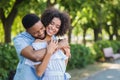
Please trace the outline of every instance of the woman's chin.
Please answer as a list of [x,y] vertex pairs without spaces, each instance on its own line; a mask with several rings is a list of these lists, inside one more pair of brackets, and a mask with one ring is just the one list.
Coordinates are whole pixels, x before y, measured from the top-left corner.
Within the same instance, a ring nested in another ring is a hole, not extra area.
[[52,36],[54,34],[49,34],[47,35]]
[[54,35],[55,34],[48,33],[46,34],[50,36]]

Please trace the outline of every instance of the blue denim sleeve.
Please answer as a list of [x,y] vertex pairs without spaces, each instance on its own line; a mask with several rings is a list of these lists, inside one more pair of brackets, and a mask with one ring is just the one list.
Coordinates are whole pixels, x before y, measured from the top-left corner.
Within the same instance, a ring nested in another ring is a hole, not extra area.
[[18,55],[20,55],[23,48],[24,49],[26,47],[30,45],[28,40],[27,42],[24,38],[18,37],[17,37],[13,39],[14,46],[16,50]]

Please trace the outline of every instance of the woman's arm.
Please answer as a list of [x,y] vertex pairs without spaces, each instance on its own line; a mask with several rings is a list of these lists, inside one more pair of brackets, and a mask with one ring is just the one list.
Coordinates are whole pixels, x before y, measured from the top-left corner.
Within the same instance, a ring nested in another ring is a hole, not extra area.
[[[42,76],[42,75],[47,67],[48,64],[51,56],[54,52],[58,46],[58,42],[53,40],[52,39],[47,47],[46,54],[44,58],[41,63],[42,64],[36,65],[36,72],[38,76]],[[52,46],[52,47],[51,48],[51,46]]]

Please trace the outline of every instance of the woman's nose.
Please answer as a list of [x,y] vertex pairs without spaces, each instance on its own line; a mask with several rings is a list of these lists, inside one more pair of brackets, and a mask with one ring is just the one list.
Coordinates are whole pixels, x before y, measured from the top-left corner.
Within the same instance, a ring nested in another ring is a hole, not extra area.
[[50,28],[55,29],[55,25],[54,25]]

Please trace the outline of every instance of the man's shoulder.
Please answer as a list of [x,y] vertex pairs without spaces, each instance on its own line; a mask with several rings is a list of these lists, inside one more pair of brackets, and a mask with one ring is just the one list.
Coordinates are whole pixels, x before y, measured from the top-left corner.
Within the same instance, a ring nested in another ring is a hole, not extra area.
[[25,32],[21,32],[23,33],[20,33],[16,36],[13,38],[13,41],[17,39],[25,38],[24,37]]
[[23,32],[17,35],[17,36],[13,38],[13,43],[15,44],[19,44],[17,43],[21,44],[25,43],[30,44],[34,41],[34,39],[30,34],[26,32]]
[[23,33],[19,33],[15,38],[14,36],[13,40],[20,39],[29,39],[33,38],[30,34],[26,32],[21,32]]

